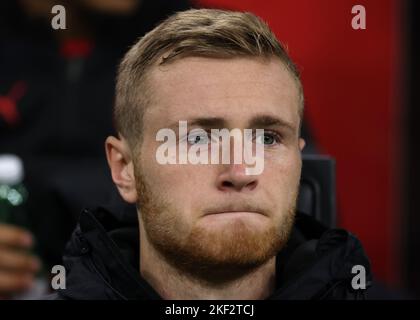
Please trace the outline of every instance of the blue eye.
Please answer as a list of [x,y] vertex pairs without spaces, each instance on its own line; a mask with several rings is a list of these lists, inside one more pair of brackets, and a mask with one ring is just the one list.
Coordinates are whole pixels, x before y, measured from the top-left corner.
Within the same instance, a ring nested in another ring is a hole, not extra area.
[[269,146],[270,146],[274,145],[280,141],[278,134],[270,132],[265,131],[264,134],[256,136],[256,142],[259,143]]
[[189,144],[193,145],[196,144],[207,144],[209,143],[209,139],[208,134],[207,132],[201,129],[195,129],[197,130],[193,130],[188,134],[188,138],[187,139]]

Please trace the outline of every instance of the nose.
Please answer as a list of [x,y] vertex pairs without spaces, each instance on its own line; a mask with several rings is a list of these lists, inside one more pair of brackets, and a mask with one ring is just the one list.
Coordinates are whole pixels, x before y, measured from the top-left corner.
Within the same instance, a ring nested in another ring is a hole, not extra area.
[[220,191],[251,191],[255,189],[258,183],[258,175],[247,175],[245,170],[247,165],[241,164],[231,164],[227,166],[226,170],[221,173],[218,178],[217,182],[217,186]]

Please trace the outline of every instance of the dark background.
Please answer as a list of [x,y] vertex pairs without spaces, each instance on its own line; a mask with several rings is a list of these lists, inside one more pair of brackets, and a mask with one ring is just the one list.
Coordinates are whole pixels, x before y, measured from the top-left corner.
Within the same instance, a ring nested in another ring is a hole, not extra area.
[[407,73],[408,85],[406,105],[407,105],[407,116],[406,120],[407,124],[407,157],[405,173],[406,178],[406,210],[407,216],[405,246],[405,264],[404,281],[408,288],[413,290],[420,296],[420,258],[419,254],[420,244],[420,188],[419,184],[420,180],[420,129],[419,125],[420,115],[420,47],[419,43],[420,31],[420,6],[419,1],[412,0],[408,3],[407,10],[407,27],[408,31],[407,38],[407,46],[408,50],[406,67]]

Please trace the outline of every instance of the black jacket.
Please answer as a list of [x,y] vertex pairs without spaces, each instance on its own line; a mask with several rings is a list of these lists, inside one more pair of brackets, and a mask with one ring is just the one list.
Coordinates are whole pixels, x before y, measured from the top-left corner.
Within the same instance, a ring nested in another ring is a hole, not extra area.
[[[66,289],[60,289],[53,295],[53,299],[161,299],[151,286],[140,276],[138,255],[139,249],[139,231],[135,213],[130,212],[124,215],[116,216],[103,207],[95,210],[84,210],[81,215],[80,222],[67,246],[64,261],[66,272]],[[368,297],[372,278],[369,261],[358,239],[347,231],[340,229],[328,230],[310,217],[303,214],[298,214],[295,225],[287,245],[277,256],[276,277],[276,289],[269,299],[364,299]],[[361,265],[365,267],[367,289],[352,289],[352,279],[357,274],[351,274],[354,265]]]

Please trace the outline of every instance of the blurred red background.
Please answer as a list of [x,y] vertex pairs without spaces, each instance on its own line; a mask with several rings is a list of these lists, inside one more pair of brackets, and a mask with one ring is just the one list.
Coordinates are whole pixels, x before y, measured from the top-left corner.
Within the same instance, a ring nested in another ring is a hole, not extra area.
[[[400,202],[401,145],[400,122],[403,113],[400,92],[402,46],[401,27],[401,8],[397,0],[334,1],[330,0],[311,1],[271,0],[260,1],[246,0],[200,0],[199,5],[249,11],[255,13],[267,21],[278,37],[289,49],[290,54],[301,70],[306,100],[306,118],[321,152],[336,158],[337,179],[338,226],[348,229],[361,239],[371,260],[376,277],[389,284],[396,285],[400,284],[401,239],[402,213]],[[359,4],[366,8],[366,30],[354,30],[351,25],[353,6]]]

